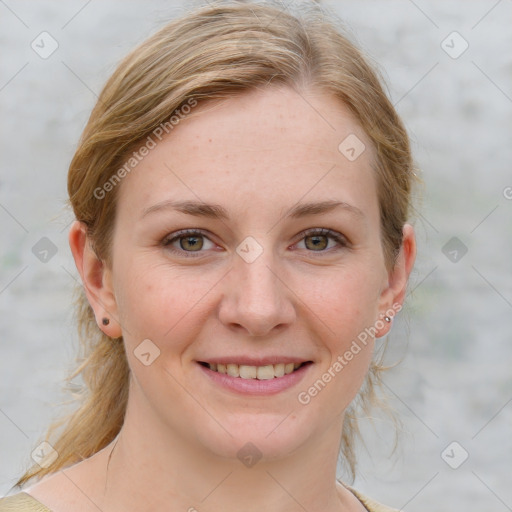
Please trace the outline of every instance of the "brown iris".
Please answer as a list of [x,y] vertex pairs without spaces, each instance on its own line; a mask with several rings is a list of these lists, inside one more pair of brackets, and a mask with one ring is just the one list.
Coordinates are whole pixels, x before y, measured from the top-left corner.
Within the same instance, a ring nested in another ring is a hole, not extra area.
[[[189,250],[196,251],[202,249],[203,245],[203,240],[202,236],[187,236],[180,239],[180,247],[185,250]],[[193,241],[190,244],[189,241]],[[185,245],[184,243],[185,240]]]
[[[322,250],[326,248],[328,244],[328,237],[324,235],[310,235],[312,236],[307,236],[304,238],[306,247],[309,249],[318,250]],[[312,247],[308,247],[308,240],[312,240]]]

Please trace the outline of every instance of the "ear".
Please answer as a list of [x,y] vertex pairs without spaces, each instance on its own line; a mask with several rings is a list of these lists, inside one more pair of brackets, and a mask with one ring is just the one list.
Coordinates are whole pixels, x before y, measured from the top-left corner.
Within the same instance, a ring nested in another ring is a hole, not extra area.
[[[381,337],[387,334],[391,328],[393,318],[400,310],[404,300],[407,289],[407,285],[410,273],[413,267],[416,256],[416,244],[414,230],[410,224],[405,224],[403,228],[403,238],[401,247],[394,266],[389,272],[387,285],[381,292],[379,307],[379,318],[376,324],[380,326],[384,324],[382,328],[377,329],[376,338]],[[389,322],[385,320],[386,317],[390,319]]]
[[[75,220],[69,232],[69,242],[76,266],[81,278],[88,301],[94,311],[98,326],[106,335],[112,338],[117,338],[123,335],[118,320],[118,312],[112,282],[112,273],[104,261],[99,259],[92,247],[85,224]],[[103,324],[104,317],[109,320],[108,326]]]

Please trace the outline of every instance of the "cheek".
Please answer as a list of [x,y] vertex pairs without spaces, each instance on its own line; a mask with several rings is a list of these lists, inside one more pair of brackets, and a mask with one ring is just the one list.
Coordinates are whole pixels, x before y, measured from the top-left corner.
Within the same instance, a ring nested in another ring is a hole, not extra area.
[[141,258],[138,262],[135,258],[130,264],[120,268],[119,275],[130,276],[119,283],[117,300],[119,308],[119,314],[124,333],[125,342],[131,347],[146,339],[154,340],[164,351],[161,341],[165,340],[166,345],[170,344],[174,350],[178,351],[187,338],[193,337],[195,329],[199,329],[201,325],[198,317],[201,316],[201,298],[205,297],[215,282],[204,275],[195,274],[188,269],[177,270],[166,264],[157,264],[147,263]]
[[325,354],[322,372],[323,382],[333,382],[332,390],[350,398],[356,394],[367,372],[373,353],[374,343],[372,328],[378,318],[379,277],[376,272],[370,272],[366,269],[351,267],[329,275],[328,279],[304,282],[300,297],[310,297],[310,301],[304,301],[310,310],[309,318],[316,318],[316,324],[320,328],[311,335],[322,333],[318,346]]
[[311,278],[302,278],[297,282],[298,296],[305,305],[318,319],[324,325],[330,345],[333,349],[337,347],[341,350],[347,342],[369,327],[373,325],[377,319],[381,283],[377,274],[359,264],[333,270],[321,277]]

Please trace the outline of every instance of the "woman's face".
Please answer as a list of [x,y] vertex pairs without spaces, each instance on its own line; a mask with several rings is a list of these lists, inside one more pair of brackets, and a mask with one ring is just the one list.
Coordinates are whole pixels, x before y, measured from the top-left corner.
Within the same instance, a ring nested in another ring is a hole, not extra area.
[[[199,105],[144,157],[120,185],[111,264],[103,279],[115,299],[109,312],[119,321],[132,373],[129,407],[139,410],[145,422],[219,455],[234,456],[249,441],[265,456],[283,455],[330,435],[339,436],[343,411],[355,396],[368,370],[374,340],[368,334],[377,323],[377,337],[385,334],[388,325],[381,320],[406,285],[403,278],[387,272],[381,242],[375,174],[371,167],[373,155],[369,141],[344,106],[331,96],[319,93],[299,94],[288,88],[273,88],[244,94],[214,105]],[[290,373],[291,364],[303,366]]]

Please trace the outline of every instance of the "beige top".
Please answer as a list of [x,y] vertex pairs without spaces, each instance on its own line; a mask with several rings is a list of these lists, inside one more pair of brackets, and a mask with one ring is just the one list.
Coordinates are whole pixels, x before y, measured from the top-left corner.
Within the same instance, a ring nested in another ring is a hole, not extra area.
[[[0,512],[52,512],[51,510],[25,492],[21,492],[17,494],[0,499]],[[348,487],[351,491],[361,502],[369,512],[399,512],[395,509],[393,509],[378,503],[371,499],[364,496],[360,493],[352,488]]]

